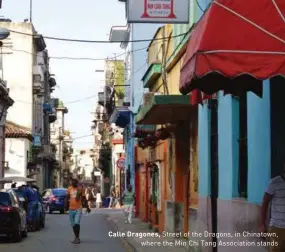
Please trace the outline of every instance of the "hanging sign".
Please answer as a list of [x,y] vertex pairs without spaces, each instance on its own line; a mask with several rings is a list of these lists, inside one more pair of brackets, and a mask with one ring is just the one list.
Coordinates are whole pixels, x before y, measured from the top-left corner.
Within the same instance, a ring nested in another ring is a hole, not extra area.
[[182,23],[189,24],[189,0],[129,0],[127,3],[127,18],[129,23],[170,23],[168,24],[175,23]]

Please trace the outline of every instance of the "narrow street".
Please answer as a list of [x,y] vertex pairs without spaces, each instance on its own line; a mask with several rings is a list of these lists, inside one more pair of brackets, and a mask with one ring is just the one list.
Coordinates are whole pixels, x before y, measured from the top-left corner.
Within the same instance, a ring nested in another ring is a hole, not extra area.
[[23,239],[20,243],[10,243],[3,237],[0,238],[0,251],[11,252],[61,252],[65,251],[74,252],[98,251],[103,252],[108,251],[125,252],[126,250],[119,238],[110,238],[107,233],[113,228],[106,219],[103,214],[104,210],[99,213],[92,213],[89,216],[83,215],[82,218],[81,244],[75,245],[70,242],[73,237],[71,228],[69,224],[68,215],[53,214],[46,216],[46,228],[38,232],[29,233],[27,238]]

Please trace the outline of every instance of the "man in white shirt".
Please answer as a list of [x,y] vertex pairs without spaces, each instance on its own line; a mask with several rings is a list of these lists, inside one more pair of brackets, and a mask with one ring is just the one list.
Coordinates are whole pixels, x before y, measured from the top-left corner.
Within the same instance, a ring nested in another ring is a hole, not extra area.
[[270,246],[269,251],[272,252],[281,252],[285,251],[285,163],[284,166],[284,170],[281,175],[274,178],[269,183],[265,193],[261,207],[261,213],[260,217],[261,223],[261,231],[262,233],[266,232],[266,223],[267,215],[270,204],[271,204],[271,216],[269,226],[269,233],[272,233],[277,236],[271,236],[269,240],[272,242],[275,242],[276,245]]

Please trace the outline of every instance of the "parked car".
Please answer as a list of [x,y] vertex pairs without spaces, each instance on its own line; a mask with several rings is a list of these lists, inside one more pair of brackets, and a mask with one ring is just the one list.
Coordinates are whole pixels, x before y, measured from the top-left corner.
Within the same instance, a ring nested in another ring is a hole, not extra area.
[[48,189],[42,194],[43,202],[46,212],[49,212],[47,213],[51,214],[55,211],[59,211],[62,214],[64,214],[65,210],[65,201],[66,197],[67,189],[63,188],[55,188],[53,189]]
[[26,212],[19,198],[13,190],[9,189],[10,190],[0,190],[0,235],[6,235],[12,238],[13,241],[17,242],[21,241],[22,237],[27,237],[28,227],[27,225]]
[[[40,229],[45,227],[45,209],[42,200],[41,196],[39,193],[40,201],[38,204],[37,212],[36,216],[38,217],[35,222],[35,227],[32,229],[36,230],[40,230]],[[27,206],[28,204],[26,200],[24,192],[20,189],[22,188],[17,188],[13,189],[15,193],[16,193],[18,197],[23,199],[23,206],[26,211],[27,211]]]

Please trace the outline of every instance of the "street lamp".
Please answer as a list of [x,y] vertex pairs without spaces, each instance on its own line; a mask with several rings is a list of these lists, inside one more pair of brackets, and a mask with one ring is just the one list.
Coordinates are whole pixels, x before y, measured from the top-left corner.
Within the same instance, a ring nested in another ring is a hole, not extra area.
[[1,40],[3,40],[7,38],[8,36],[9,38],[10,32],[8,29],[4,28],[0,28],[0,40],[1,56],[1,66],[2,76],[2,80],[4,79],[3,66],[3,53],[2,49],[3,43]]
[[[10,35],[10,33],[8,29],[4,28],[0,28],[0,40],[4,40],[5,39]],[[1,47],[3,44],[3,42],[1,41]]]

